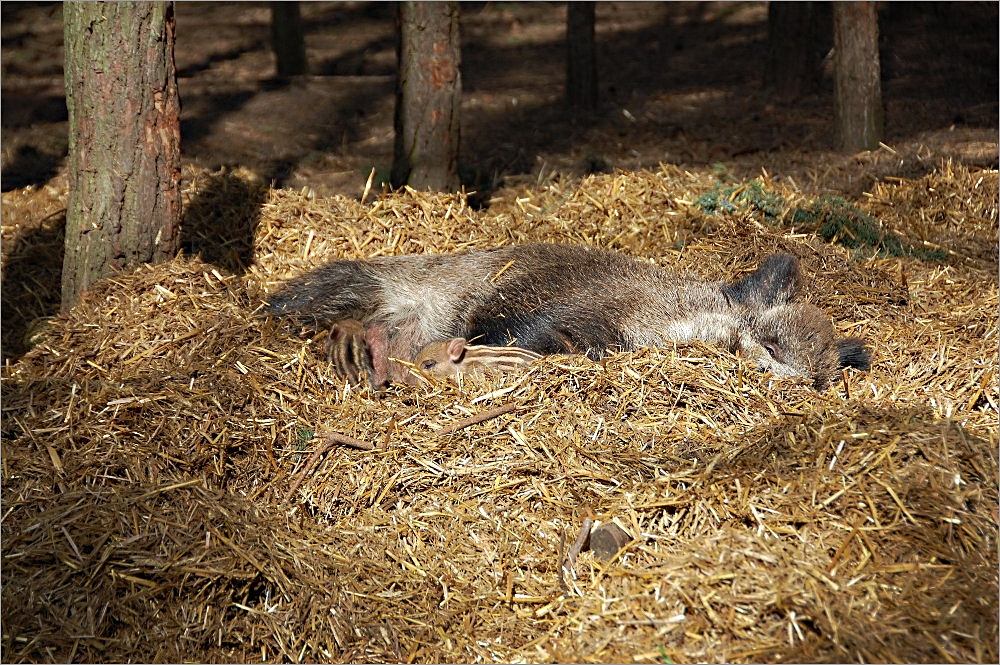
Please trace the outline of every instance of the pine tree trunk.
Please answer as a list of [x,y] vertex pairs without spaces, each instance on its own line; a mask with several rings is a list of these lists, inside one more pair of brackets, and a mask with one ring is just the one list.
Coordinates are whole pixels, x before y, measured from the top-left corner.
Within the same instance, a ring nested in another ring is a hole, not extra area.
[[282,78],[307,74],[308,68],[303,29],[301,20],[299,2],[272,2],[272,46],[275,54],[277,75]]
[[456,191],[459,187],[458,160],[460,127],[459,122],[461,95],[459,21],[459,7],[457,2],[402,2],[399,6],[400,34],[398,79],[395,118],[395,145],[392,181],[397,188],[405,184],[420,190]]
[[69,114],[69,192],[62,285],[62,307],[68,310],[91,285],[121,269],[147,262],[162,262],[174,256],[179,243],[180,201],[180,121],[174,57],[174,19],[172,2],[68,2],[64,4],[64,30],[66,97]]
[[835,107],[838,149],[849,152],[875,149],[883,137],[884,119],[882,104],[878,42],[878,16],[875,2],[833,2]]
[[814,91],[819,80],[819,51],[817,47],[817,36],[818,10],[815,2],[773,2],[768,2],[768,49],[764,77],[764,87],[772,99],[787,102]]
[[571,109],[581,111],[591,111],[597,108],[598,101],[595,35],[595,2],[571,1],[567,3],[567,25],[566,34],[567,56],[566,93],[567,104]]

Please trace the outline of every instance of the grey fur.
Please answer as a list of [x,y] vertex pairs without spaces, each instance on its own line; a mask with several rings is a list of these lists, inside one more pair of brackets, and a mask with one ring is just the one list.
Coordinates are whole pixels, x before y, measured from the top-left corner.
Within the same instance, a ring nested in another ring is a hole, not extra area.
[[[327,326],[352,318],[384,340],[384,354],[409,361],[427,343],[459,336],[489,346],[516,346],[540,353],[584,353],[595,359],[610,349],[630,349],[696,340],[721,344],[754,357],[762,368],[783,376],[810,376],[817,388],[824,388],[843,366],[867,368],[868,356],[861,339],[837,340],[829,319],[814,306],[798,300],[802,280],[797,259],[788,253],[771,256],[754,272],[734,282],[713,282],[674,272],[612,251],[582,246],[538,243],[443,255],[409,255],[358,261],[335,261],[290,281],[270,299],[269,313]],[[406,367],[381,369],[385,364],[372,352],[375,381],[405,380]]]

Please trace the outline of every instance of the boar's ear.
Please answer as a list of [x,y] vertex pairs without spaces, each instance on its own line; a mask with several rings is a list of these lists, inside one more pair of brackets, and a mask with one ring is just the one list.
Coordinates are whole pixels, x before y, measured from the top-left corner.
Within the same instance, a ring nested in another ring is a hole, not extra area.
[[863,339],[852,337],[843,339],[837,341],[837,347],[839,355],[839,366],[842,368],[850,367],[862,370],[866,370],[870,369],[870,355],[864,344]]
[[459,362],[465,353],[466,340],[463,338],[452,338],[447,344],[447,352],[449,357],[452,362]]
[[785,304],[791,301],[800,289],[800,271],[797,258],[791,254],[783,253],[770,257],[754,272],[732,283],[722,287],[723,294],[732,303],[749,306],[768,307]]

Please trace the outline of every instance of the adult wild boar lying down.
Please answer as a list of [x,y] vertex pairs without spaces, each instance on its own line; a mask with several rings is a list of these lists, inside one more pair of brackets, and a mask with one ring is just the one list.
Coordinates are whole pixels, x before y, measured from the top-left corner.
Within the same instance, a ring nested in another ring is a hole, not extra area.
[[691,275],[681,274],[609,250],[575,245],[535,243],[440,255],[408,255],[359,260],[336,260],[289,281],[269,298],[268,314],[291,317],[304,324],[331,328],[331,355],[340,374],[355,379],[365,372],[373,385],[407,381],[408,367],[389,358],[411,361],[429,343],[459,337],[487,346],[515,346],[541,354],[582,353],[596,359],[610,349],[629,350],[695,340],[720,344],[756,359],[760,367],[779,376],[810,376],[816,389],[824,389],[843,367],[869,368],[869,354],[860,338],[837,338],[829,318],[817,307],[801,300],[802,277],[797,258],[790,254],[776,254],[765,260],[754,272],[732,282],[707,281]]

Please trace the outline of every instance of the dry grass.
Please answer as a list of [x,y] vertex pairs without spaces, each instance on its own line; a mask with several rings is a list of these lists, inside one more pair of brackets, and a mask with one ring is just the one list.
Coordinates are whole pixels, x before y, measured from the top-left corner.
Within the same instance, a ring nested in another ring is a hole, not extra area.
[[[3,661],[601,661],[825,661],[996,662],[998,595],[997,172],[944,164],[927,177],[879,185],[855,205],[911,244],[926,241],[951,250],[940,260],[828,244],[790,214],[809,203],[801,193],[762,179],[763,190],[782,195],[782,213],[772,222],[750,201],[713,215],[695,202],[718,187],[712,176],[672,169],[543,182],[500,190],[488,208],[474,211],[462,197],[419,193],[316,200],[292,191],[269,191],[257,219],[247,219],[246,199],[218,193],[258,191],[237,174],[201,174],[191,192],[217,220],[257,229],[252,257],[210,251],[150,267],[108,281],[70,314],[53,320],[22,359],[5,370],[3,385]],[[873,349],[874,369],[819,393],[796,381],[771,379],[721,349],[695,344],[611,356],[603,362],[549,357],[526,372],[474,383],[392,388],[383,394],[347,388],[330,372],[318,344],[253,315],[263,293],[282,279],[332,258],[447,251],[527,240],[592,243],[721,279],[752,267],[767,253],[790,250],[802,259],[811,299],[833,316],[841,333],[864,335]],[[633,539],[616,557],[566,556],[586,519],[619,524]]]

